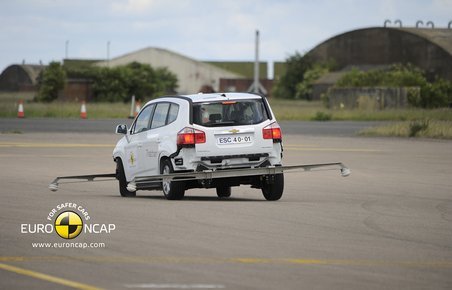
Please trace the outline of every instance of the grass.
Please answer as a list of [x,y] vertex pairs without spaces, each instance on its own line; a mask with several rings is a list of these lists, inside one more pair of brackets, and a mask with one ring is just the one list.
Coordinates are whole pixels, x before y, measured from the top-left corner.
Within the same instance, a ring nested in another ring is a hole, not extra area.
[[[28,101],[24,103],[25,118],[80,118],[81,103],[69,103],[55,102],[47,104],[48,103],[37,103]],[[86,105],[88,119],[98,119],[121,118],[127,118],[130,113],[130,104],[118,103],[90,103]],[[18,105],[18,100],[6,102],[2,100],[0,103],[0,118],[13,118],[17,117]]]
[[[0,118],[13,118],[17,117],[18,106],[19,100],[23,100],[24,104],[25,118],[80,118],[81,103],[62,102],[42,103],[33,102],[34,93],[30,92],[0,92]],[[89,103],[87,106],[87,113],[88,119],[128,118],[130,112],[130,104],[118,103]]]
[[[438,109],[430,110],[413,108],[386,110],[368,110],[364,109],[346,110],[334,110],[325,108],[321,101],[311,101],[270,99],[271,106],[276,115],[279,120],[297,120],[308,121],[312,120],[327,121],[341,121],[345,120],[352,121],[407,121],[429,119],[427,120],[452,121],[452,109]],[[17,117],[18,99],[24,99],[25,116],[31,118],[79,118],[80,114],[80,103],[67,103],[57,102],[46,104],[32,102],[33,95],[30,93],[0,93],[0,117]],[[122,118],[128,117],[130,110],[130,104],[116,103],[87,103],[87,113],[89,119]]]
[[1,131],[1,134],[23,134],[23,132],[19,130],[13,130],[9,131]]
[[34,98],[34,92],[0,92],[0,104],[7,103],[13,103],[19,101],[17,100],[30,101]]
[[313,120],[353,121],[407,121],[425,119],[447,121],[452,121],[452,110],[447,108],[443,109],[422,109],[416,108],[398,109],[376,110],[366,110],[362,109],[348,110],[343,110],[339,109],[335,110],[325,108],[320,101],[309,101],[271,99],[270,102],[272,109],[279,120],[302,120],[306,121]]
[[399,137],[419,137],[424,138],[447,139],[452,139],[452,121],[424,120],[418,120],[414,121],[409,121],[399,122],[392,124],[370,128],[360,132],[359,135],[366,136],[376,136]]

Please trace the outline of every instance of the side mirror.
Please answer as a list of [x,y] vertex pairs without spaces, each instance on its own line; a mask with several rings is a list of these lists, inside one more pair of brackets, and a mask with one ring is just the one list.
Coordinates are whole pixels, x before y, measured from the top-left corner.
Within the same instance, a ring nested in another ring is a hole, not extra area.
[[116,128],[116,134],[120,134],[127,135],[127,125],[121,124],[122,125],[118,125]]

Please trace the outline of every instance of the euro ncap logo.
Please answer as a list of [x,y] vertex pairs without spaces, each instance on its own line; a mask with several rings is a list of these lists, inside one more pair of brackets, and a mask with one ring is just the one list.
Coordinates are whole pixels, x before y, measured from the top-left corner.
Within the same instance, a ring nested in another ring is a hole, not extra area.
[[55,230],[57,234],[61,237],[65,239],[72,239],[77,237],[81,232],[83,228],[83,222],[79,215],[72,211],[66,211],[59,214],[55,220]]

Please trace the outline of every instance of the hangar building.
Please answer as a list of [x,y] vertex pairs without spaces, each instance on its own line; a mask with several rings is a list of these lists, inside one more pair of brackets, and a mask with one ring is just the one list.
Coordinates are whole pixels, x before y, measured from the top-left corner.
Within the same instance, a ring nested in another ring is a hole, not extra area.
[[21,65],[12,65],[7,67],[0,75],[0,91],[32,91],[36,89],[37,83],[37,79],[40,73],[46,66],[42,65],[33,65],[23,64]]
[[203,86],[211,86],[215,91],[219,91],[219,80],[223,78],[243,78],[243,76],[210,64],[198,61],[180,54],[162,48],[148,47],[110,60],[97,63],[98,66],[114,66],[125,65],[132,62],[137,62],[151,65],[156,68],[161,67],[165,67],[176,75],[178,79],[178,93],[183,94],[187,94],[200,91]]
[[441,76],[446,79],[452,80],[452,29],[412,28],[400,28],[378,27],[355,30],[335,36],[318,45],[307,53],[316,60],[321,60],[334,59],[340,68],[352,65],[384,65],[396,63],[410,63],[424,70],[429,74]]
[[[396,63],[410,63],[424,70],[430,79],[438,76],[452,81],[452,29],[430,28],[375,27],[371,27],[347,32],[333,37],[318,45],[307,53],[316,61],[325,61],[334,59],[338,67],[337,71],[323,77],[317,81],[314,87],[314,98],[318,98],[322,92],[332,85],[348,70],[352,67],[357,67],[364,70],[381,67]],[[248,83],[244,84],[244,79],[252,79],[245,73],[244,64],[209,62],[202,62],[168,50],[154,47],[149,47],[106,61],[99,61],[94,65],[105,66],[125,65],[135,61],[149,64],[153,67],[166,67],[178,77],[179,83],[178,93],[184,94],[196,92],[205,86],[210,86],[216,91],[225,90],[232,88],[239,90],[248,87]],[[37,77],[44,66],[30,65],[12,65],[5,69],[0,76],[0,90],[14,91],[32,89],[36,86]],[[285,71],[285,63],[274,63],[274,77],[277,81],[279,75]],[[252,62],[245,64],[252,69]],[[261,73],[267,70],[261,69]]]
[[374,27],[350,31],[333,37],[318,45],[306,54],[316,61],[321,62],[333,59],[339,70],[321,77],[314,85],[312,98],[317,99],[339,80],[343,75],[353,67],[366,71],[372,69],[381,68],[397,63],[410,63],[424,70],[431,81],[436,77],[440,77],[452,81],[452,29],[439,28],[413,28],[391,27]]

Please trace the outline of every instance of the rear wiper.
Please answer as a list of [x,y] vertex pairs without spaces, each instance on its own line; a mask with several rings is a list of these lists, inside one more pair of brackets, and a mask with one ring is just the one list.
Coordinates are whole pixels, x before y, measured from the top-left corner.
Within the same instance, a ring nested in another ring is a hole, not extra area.
[[237,124],[233,121],[223,121],[225,122],[220,122],[210,123],[209,125],[213,127],[220,126],[224,126],[233,125]]

